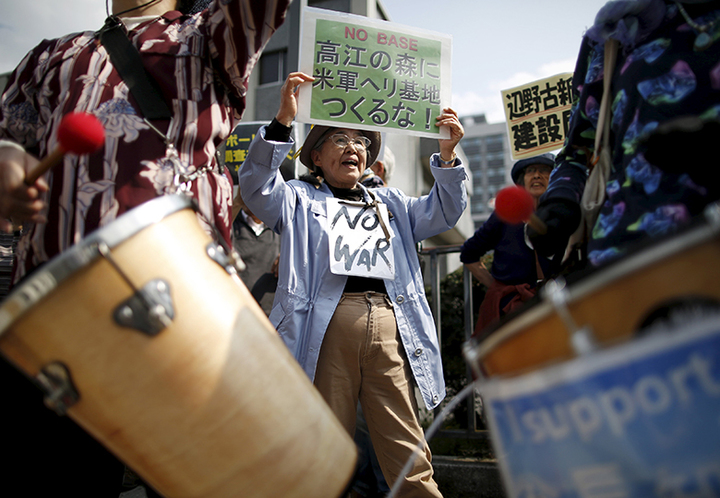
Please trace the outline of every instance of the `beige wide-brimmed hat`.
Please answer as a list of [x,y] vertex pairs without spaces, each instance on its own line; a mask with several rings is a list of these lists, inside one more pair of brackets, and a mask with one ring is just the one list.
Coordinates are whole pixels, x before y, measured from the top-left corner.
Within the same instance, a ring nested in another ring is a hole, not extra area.
[[[312,161],[311,152],[319,142],[326,137],[329,133],[339,128],[320,125],[314,125],[308,134],[301,149],[299,157],[302,164],[304,164],[310,171],[314,171],[315,167]],[[381,133],[372,131],[360,130],[358,131],[371,140],[371,144],[367,152],[367,156],[366,167],[372,166],[378,156],[381,146]]]

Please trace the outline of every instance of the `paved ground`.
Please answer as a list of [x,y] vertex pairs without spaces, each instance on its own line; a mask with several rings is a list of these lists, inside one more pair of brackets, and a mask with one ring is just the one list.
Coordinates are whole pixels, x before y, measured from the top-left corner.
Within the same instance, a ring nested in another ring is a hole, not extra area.
[[496,464],[491,462],[484,462],[473,459],[466,459],[433,455],[433,466],[435,470],[435,479],[444,498],[507,498],[503,488],[499,471]]

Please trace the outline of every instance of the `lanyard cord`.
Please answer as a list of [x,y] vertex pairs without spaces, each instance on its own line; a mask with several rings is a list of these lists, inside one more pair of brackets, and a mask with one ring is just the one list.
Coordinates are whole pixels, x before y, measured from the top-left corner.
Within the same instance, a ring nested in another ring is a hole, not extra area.
[[[372,192],[368,191],[369,194],[372,200],[373,201],[369,203],[364,201],[354,201],[339,199],[339,203],[359,207],[370,208],[374,208],[378,219],[387,241],[390,241],[390,234],[388,229],[380,212],[379,205],[382,204],[382,201],[378,200]],[[388,210],[389,216],[393,216],[389,212]]]

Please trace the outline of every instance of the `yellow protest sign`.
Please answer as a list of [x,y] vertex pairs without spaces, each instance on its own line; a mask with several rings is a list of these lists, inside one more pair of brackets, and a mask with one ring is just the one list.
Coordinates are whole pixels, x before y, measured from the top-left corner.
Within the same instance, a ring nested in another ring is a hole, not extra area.
[[562,147],[569,127],[572,99],[572,73],[564,73],[539,80],[501,92],[504,105],[510,140],[512,156],[514,160],[523,159]]

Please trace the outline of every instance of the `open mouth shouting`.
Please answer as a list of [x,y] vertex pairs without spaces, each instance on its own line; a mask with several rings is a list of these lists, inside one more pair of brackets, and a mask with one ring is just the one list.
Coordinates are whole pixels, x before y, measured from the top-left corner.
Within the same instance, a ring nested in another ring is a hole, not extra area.
[[358,161],[357,157],[353,156],[353,157],[347,159],[342,162],[343,165],[349,168],[353,168],[357,169],[359,161]]

